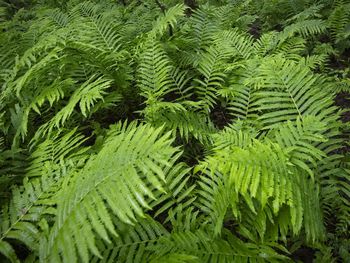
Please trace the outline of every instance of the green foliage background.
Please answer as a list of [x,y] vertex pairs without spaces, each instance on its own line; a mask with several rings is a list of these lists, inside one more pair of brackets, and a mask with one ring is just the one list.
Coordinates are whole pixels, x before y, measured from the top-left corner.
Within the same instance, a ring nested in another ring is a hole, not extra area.
[[1,1],[0,6],[0,240],[0,262],[319,262],[350,262],[350,179],[348,114],[344,108],[350,89],[350,2],[346,0],[194,1],[193,10],[187,6],[191,1],[88,1]]

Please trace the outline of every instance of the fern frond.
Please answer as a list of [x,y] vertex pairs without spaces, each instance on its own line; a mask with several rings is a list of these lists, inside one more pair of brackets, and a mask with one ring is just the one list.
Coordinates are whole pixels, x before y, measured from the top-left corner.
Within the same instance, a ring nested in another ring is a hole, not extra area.
[[265,129],[270,128],[280,122],[291,120],[296,120],[297,117],[302,117],[308,115],[318,116],[322,120],[329,121],[335,109],[332,105],[332,101],[329,93],[318,88],[324,81],[311,73],[309,69],[305,66],[294,62],[276,57],[273,57],[266,60],[267,64],[263,63],[257,77],[251,81],[260,89],[255,93],[258,98],[256,103],[259,105],[258,109],[261,113],[258,119],[261,121]]
[[251,145],[256,137],[257,137],[257,131],[251,130],[246,130],[238,129],[232,125],[228,127],[227,127],[222,131],[219,133],[213,135],[214,141],[214,150],[217,151],[224,149],[231,146],[236,146],[241,148],[245,148]]
[[166,129],[171,130],[174,136],[178,135],[182,138],[187,142],[193,137],[203,143],[208,143],[210,140],[210,135],[216,132],[214,125],[211,120],[204,115],[203,114],[188,110],[166,111],[162,110],[158,110],[156,117],[153,118],[151,122],[152,123],[157,126],[161,126],[164,125]]
[[[280,227],[281,233],[285,236],[290,228],[295,235],[300,233],[303,225],[306,230],[308,239],[315,241],[323,238],[324,232],[317,191],[313,182],[305,177],[296,166],[291,163],[292,159],[287,149],[285,150],[278,145],[270,142],[262,143],[256,141],[242,149],[236,146],[220,149],[198,167],[203,174],[200,178],[199,183],[201,187],[200,193],[199,206],[211,219],[215,227],[215,234],[220,233],[223,220],[229,209],[239,221],[242,213],[239,205],[242,201],[256,216],[259,210],[271,206],[271,211],[278,217],[287,212],[288,222],[284,216],[275,227]],[[311,206],[318,207],[318,216],[313,218],[310,214],[304,214],[304,210]],[[309,193],[312,204],[305,202],[305,193]],[[267,224],[267,217],[262,217],[258,224]],[[261,231],[260,236],[264,236],[265,230]],[[304,187],[310,190],[304,190],[300,187]],[[220,202],[213,201],[220,200]]]
[[307,115],[303,120],[299,116],[294,123],[290,121],[279,125],[271,131],[270,136],[274,137],[274,140],[283,148],[288,150],[291,157],[290,161],[295,165],[306,171],[314,180],[314,174],[309,166],[310,163],[315,169],[318,161],[326,157],[325,153],[312,144],[328,141],[322,134],[324,134],[326,130],[325,123],[320,122],[318,119]]
[[213,238],[209,230],[203,229],[199,229],[195,231],[174,232],[170,235],[161,238],[159,242],[151,248],[155,253],[151,261],[155,263],[167,261],[173,256],[178,257],[181,255],[191,258],[192,262],[218,262],[223,263],[236,262],[240,263],[247,262],[257,262],[261,261],[272,262],[277,262],[286,260],[286,257],[280,255],[270,247],[265,245],[260,246],[252,243],[245,243],[233,235],[228,230],[224,231],[222,238]]
[[138,219],[138,223],[133,226],[121,222],[117,219],[113,221],[117,227],[120,237],[114,238],[113,242],[109,244],[101,243],[99,249],[101,252],[101,258],[95,256],[90,262],[116,262],[135,263],[147,261],[151,252],[149,248],[153,243],[158,242],[159,238],[163,236],[168,235],[168,231],[159,223],[149,216],[145,216],[145,218]]
[[350,34],[348,29],[346,28],[349,26],[350,22],[350,10],[349,12],[350,5],[349,3],[345,3],[341,0],[339,1],[335,1],[335,4],[333,8],[334,8],[329,17],[327,22],[329,29],[330,27],[331,35],[336,42],[337,43],[347,38],[349,38]]
[[75,165],[84,160],[84,153],[86,149],[77,150],[84,141],[83,136],[78,134],[74,130],[61,137],[59,135],[47,139],[42,143],[38,145],[37,149],[31,154],[31,163],[23,182],[23,186],[17,187],[13,187],[11,201],[3,206],[1,211],[0,240],[3,249],[0,250],[6,256],[13,258],[11,246],[13,240],[20,242],[37,254],[39,250],[39,241],[41,234],[39,228],[39,221],[46,222],[51,216],[55,214],[54,201],[54,197],[60,190],[64,178],[70,170],[75,170]]
[[[154,198],[153,190],[163,190],[164,169],[177,150],[170,146],[172,141],[168,134],[161,137],[161,129],[154,129],[147,125],[136,126],[132,124],[128,129],[124,126],[111,131],[108,138],[100,152],[89,160],[81,172],[75,176],[71,177],[63,195],[60,195],[61,201],[58,205],[57,216],[55,224],[51,230],[47,240],[47,246],[41,249],[42,260],[53,259],[58,262],[70,261],[74,262],[80,257],[82,261],[88,262],[90,253],[102,257],[95,244],[95,231],[99,237],[108,242],[110,241],[108,232],[116,236],[118,235],[111,220],[111,214],[115,214],[123,222],[131,224],[136,220],[135,215],[143,217],[143,208],[149,208],[147,199]],[[119,191],[114,191],[116,186]]]
[[204,8],[200,8],[195,10],[191,17],[191,22],[190,20],[191,28],[191,40],[193,40],[194,50],[198,52],[207,48],[211,45],[215,35],[218,29],[218,25],[215,19],[212,19],[211,10],[207,10]]
[[44,132],[51,131],[55,128],[59,128],[63,126],[72,114],[74,111],[76,106],[79,105],[80,110],[83,116],[86,117],[88,113],[94,105],[95,102],[103,99],[103,95],[105,94],[105,90],[109,88],[112,82],[112,81],[103,77],[92,76],[92,77],[80,86],[72,95],[67,105],[60,110],[49,122],[45,124],[40,128],[39,133]]
[[166,10],[166,11],[164,15],[159,17],[154,24],[152,30],[148,33],[151,38],[158,36],[156,35],[162,36],[169,26],[174,29],[177,22],[178,17],[180,17],[184,15],[185,6],[182,4],[178,4]]
[[235,70],[235,75],[230,78],[228,87],[225,88],[220,91],[220,94],[227,98],[229,107],[230,113],[233,117],[244,121],[253,123],[257,121],[259,111],[258,110],[258,104],[256,103],[258,98],[256,95],[256,90],[252,87],[243,83],[248,79],[250,79],[255,76],[256,72],[256,60],[248,60],[244,66],[240,67]]
[[291,25],[285,27],[283,31],[279,34],[279,40],[281,43],[285,41],[287,39],[294,36],[295,34],[299,34],[305,38],[309,37],[310,36],[319,34],[325,31],[326,29],[326,23],[322,20],[318,19],[315,19],[311,20],[307,20],[299,22],[297,22]]
[[156,217],[162,214],[168,214],[168,215],[164,222],[165,223],[170,220],[169,215],[175,211],[185,209],[192,204],[196,197],[193,192],[196,185],[191,185],[189,184],[191,168],[187,167],[184,163],[180,163],[166,170],[166,183],[164,187],[166,193],[161,193],[158,199],[151,203],[151,207],[157,207],[154,217]]
[[320,12],[324,5],[320,4],[314,4],[307,8],[303,11],[286,20],[286,22],[297,21],[304,21],[311,18],[319,18],[320,16]]
[[139,87],[143,96],[147,98],[147,104],[151,104],[155,102],[168,93],[172,91],[173,85],[170,75],[171,68],[170,61],[165,53],[159,44],[155,40],[149,39],[151,40],[147,41],[143,49],[144,51],[140,56],[140,62],[138,70],[139,83]]
[[84,34],[77,34],[76,41],[80,42],[85,43],[86,46],[91,48],[91,50],[95,49],[101,52],[117,53],[119,50],[121,45],[120,42],[120,37],[116,30],[116,26],[111,20],[98,15],[93,13],[94,14],[87,14],[87,19],[82,19],[81,23],[78,23],[79,27],[78,31],[83,30]]
[[49,17],[52,21],[53,24],[59,28],[63,28],[68,26],[71,20],[70,19],[69,15],[68,15],[60,10],[58,9],[54,9],[49,13]]
[[212,46],[202,53],[198,65],[198,70],[204,79],[197,78],[194,80],[196,84],[195,91],[201,101],[203,105],[204,111],[209,112],[211,108],[213,108],[216,102],[217,94],[218,91],[221,87],[225,79],[226,75],[222,71],[223,58],[226,56],[223,54],[216,47]]
[[243,59],[248,59],[255,55],[255,50],[253,44],[253,39],[249,36],[244,34],[237,29],[233,29],[235,30],[229,30],[218,33],[215,37],[214,43],[215,43],[223,49],[227,49],[226,52],[230,52],[230,56],[234,56],[237,61],[237,56]]

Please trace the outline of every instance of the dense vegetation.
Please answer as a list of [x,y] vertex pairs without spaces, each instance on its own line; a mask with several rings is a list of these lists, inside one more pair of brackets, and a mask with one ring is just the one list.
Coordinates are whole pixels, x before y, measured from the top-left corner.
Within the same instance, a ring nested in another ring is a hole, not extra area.
[[350,0],[259,0],[251,1],[229,0],[203,1],[149,0],[99,1],[57,0],[17,1],[1,0],[0,8],[0,262],[297,262],[350,262],[350,156],[349,137],[350,47]]

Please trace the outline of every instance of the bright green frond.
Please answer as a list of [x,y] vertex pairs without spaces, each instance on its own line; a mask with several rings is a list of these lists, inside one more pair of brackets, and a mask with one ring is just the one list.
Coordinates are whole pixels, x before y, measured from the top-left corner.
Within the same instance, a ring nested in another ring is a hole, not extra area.
[[145,208],[149,208],[149,199],[154,197],[154,190],[163,191],[165,178],[164,170],[177,149],[170,147],[172,141],[168,135],[161,136],[161,129],[154,129],[147,125],[136,126],[131,124],[130,128],[116,129],[111,131],[101,151],[90,159],[82,170],[71,178],[60,198],[57,210],[57,220],[50,233],[47,240],[47,246],[42,249],[42,260],[59,261],[59,262],[76,261],[79,256],[84,262],[88,261],[90,253],[102,257],[96,247],[95,241],[96,235],[110,243],[110,234],[116,236],[117,232],[111,218],[114,213],[123,222],[134,224],[137,215],[143,217]]

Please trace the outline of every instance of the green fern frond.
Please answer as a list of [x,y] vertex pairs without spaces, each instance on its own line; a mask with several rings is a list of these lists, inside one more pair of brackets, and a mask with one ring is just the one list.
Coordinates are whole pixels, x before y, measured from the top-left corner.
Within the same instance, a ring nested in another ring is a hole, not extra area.
[[230,78],[228,87],[225,88],[220,91],[220,94],[227,98],[229,107],[230,113],[234,118],[245,121],[253,123],[257,121],[259,111],[258,110],[258,104],[256,103],[258,98],[256,95],[256,90],[252,87],[243,83],[248,79],[250,79],[255,76],[256,72],[256,63],[259,61],[253,60],[248,60],[244,66],[238,67],[235,71],[235,75]]
[[41,234],[39,228],[45,222],[56,213],[54,206],[54,196],[60,191],[64,178],[70,170],[74,170],[76,165],[84,161],[84,153],[86,149],[77,150],[84,141],[84,136],[77,134],[75,130],[64,135],[46,139],[43,143],[39,144],[36,150],[32,153],[31,158],[30,166],[23,181],[23,186],[17,187],[16,185],[12,190],[12,200],[1,208],[0,240],[2,248],[0,251],[14,262],[14,254],[12,254],[11,243],[15,240],[25,245],[37,255],[39,248],[39,242]]
[[190,85],[188,85],[190,80],[190,76],[188,76],[188,72],[186,71],[181,70],[180,68],[175,68],[175,67],[171,70],[170,74],[171,80],[172,78],[174,85],[175,83],[175,90],[174,90],[179,96],[180,97],[176,100],[179,101],[183,101],[190,98],[193,94],[193,87]]
[[171,258],[172,256],[179,257],[179,254],[186,255],[185,259],[192,255],[190,262],[218,262],[222,263],[237,262],[241,263],[246,262],[279,262],[287,259],[281,255],[280,255],[271,247],[264,245],[260,246],[252,243],[244,243],[228,231],[224,231],[222,238],[213,238],[209,230],[199,229],[195,231],[175,232],[170,235],[163,237],[152,249],[155,253],[155,254],[150,262],[158,263]]
[[[287,149],[291,157],[290,161],[295,165],[306,171],[314,180],[314,174],[311,169],[316,167],[318,161],[326,157],[324,152],[314,146],[315,143],[324,142],[328,140],[321,134],[324,134],[326,130],[326,125],[318,120],[318,119],[311,116],[307,116],[302,119],[299,116],[294,123],[290,121],[279,125],[274,128],[268,136],[272,135],[271,139],[277,142],[282,148]],[[312,164],[312,168],[308,166]]]
[[83,116],[86,117],[91,109],[94,105],[97,100],[103,100],[103,95],[105,94],[105,90],[109,88],[112,82],[112,81],[103,77],[92,76],[92,77],[80,86],[72,95],[67,105],[60,110],[50,121],[40,128],[39,133],[43,132],[44,133],[52,131],[55,128],[59,128],[63,126],[75,110],[75,107],[78,105]]
[[49,10],[47,14],[48,18],[52,21],[50,21],[52,26],[58,28],[63,28],[67,27],[70,23],[71,22],[70,17],[69,15],[63,12],[59,9],[52,9],[54,10]]
[[149,198],[154,198],[154,190],[162,191],[165,178],[164,169],[177,150],[169,145],[173,142],[169,138],[169,134],[161,136],[161,129],[154,129],[147,125],[136,126],[131,124],[130,128],[118,128],[111,131],[109,136],[100,152],[89,160],[81,172],[71,176],[64,192],[60,197],[61,201],[58,205],[56,222],[51,230],[47,240],[47,246],[42,248],[41,254],[42,260],[53,260],[57,262],[63,262],[67,261],[74,262],[80,257],[83,262],[88,262],[90,253],[100,257],[100,253],[96,247],[95,240],[96,234],[105,241],[110,242],[109,233],[118,236],[111,218],[111,214],[115,214],[123,222],[134,224],[137,215],[143,217],[143,208],[149,208]]
[[309,7],[301,12],[286,20],[288,23],[292,21],[304,21],[311,18],[318,18],[320,17],[320,13],[321,9],[325,6],[322,4],[314,4]]
[[165,193],[161,193],[158,199],[151,203],[151,207],[157,207],[154,217],[157,217],[162,214],[168,214],[167,218],[165,219],[165,223],[170,220],[169,215],[174,211],[181,209],[185,209],[192,204],[196,197],[193,193],[195,185],[189,185],[190,175],[191,168],[187,167],[184,163],[180,163],[170,168],[168,168],[166,172],[166,183],[164,187]]
[[329,29],[330,27],[331,35],[337,43],[347,38],[349,38],[350,34],[350,33],[348,28],[350,23],[350,11],[349,13],[350,4],[348,3],[343,3],[345,2],[341,0],[339,1],[335,1],[335,6],[334,4],[333,10],[330,15],[327,22]]
[[299,34],[305,38],[306,38],[310,36],[316,35],[326,31],[326,23],[322,20],[318,19],[315,19],[311,20],[304,20],[306,21],[297,22],[291,25],[285,27],[283,31],[279,34],[279,41],[282,43],[289,38],[294,36],[295,34]]
[[146,104],[151,104],[155,102],[165,95],[173,90],[173,85],[172,81],[170,77],[170,73],[172,68],[169,60],[166,54],[161,47],[159,43],[154,40],[150,39],[143,48],[144,52],[140,56],[140,62],[138,70],[139,87],[143,96],[147,98]]
[[257,137],[257,131],[251,130],[247,130],[237,129],[233,125],[229,125],[231,126],[225,128],[224,130],[219,133],[213,135],[214,141],[214,150],[217,151],[232,146],[236,146],[241,148],[245,148],[251,145],[256,137]]
[[227,52],[237,60],[237,56],[243,59],[248,59],[255,55],[255,50],[253,44],[253,39],[249,36],[244,34],[237,29],[233,29],[235,30],[229,30],[218,33],[215,37],[214,43],[221,48]]
[[164,15],[159,17],[155,22],[152,29],[149,33],[149,37],[153,38],[157,36],[157,35],[162,36],[169,26],[174,29],[177,22],[178,17],[184,16],[185,6],[182,4],[178,4],[166,10],[166,11]]
[[[285,236],[290,228],[296,236],[300,231],[304,224],[309,239],[314,241],[323,238],[323,232],[322,217],[319,212],[317,219],[316,224],[312,224],[312,220],[316,220],[311,215],[307,215],[303,212],[310,203],[304,203],[304,193],[309,193],[314,199],[310,199],[310,202],[316,202],[319,209],[317,190],[310,190],[306,191],[299,189],[303,185],[312,189],[314,183],[306,179],[297,167],[292,164],[292,159],[287,150],[282,149],[279,145],[266,142],[264,145],[255,140],[252,144],[243,149],[233,146],[221,149],[211,156],[197,168],[203,172],[200,182],[201,190],[200,208],[208,214],[212,220],[217,234],[220,233],[222,222],[229,208],[238,220],[241,216],[241,212],[239,208],[239,203],[244,200],[244,202],[254,214],[258,213],[260,207],[270,206],[274,215],[284,212],[285,206],[289,207],[289,220],[280,222],[281,231],[283,231]],[[262,218],[261,224],[266,224],[266,218]],[[287,230],[281,227],[286,224]],[[215,202],[212,200],[220,200],[220,202]],[[274,168],[274,172],[270,171]]]
[[77,27],[79,24],[79,28],[75,29],[79,32],[83,29],[84,34],[78,34],[75,41],[81,42],[88,46],[92,49],[96,49],[101,52],[109,52],[111,53],[119,51],[121,45],[120,42],[120,37],[116,29],[116,25],[109,19],[107,19],[100,15],[92,14],[88,16],[87,15],[87,19],[82,19],[81,23],[77,23]]
[[335,115],[335,109],[332,105],[332,100],[329,93],[318,88],[320,85],[324,84],[324,80],[318,78],[310,72],[307,66],[277,57],[271,57],[266,60],[267,64],[263,63],[259,70],[258,76],[252,81],[259,90],[255,94],[258,98],[256,102],[259,105],[257,109],[261,112],[258,119],[261,121],[265,129],[270,128],[280,122],[291,120],[296,120],[297,117],[302,117],[307,115],[318,116],[321,120],[330,121],[330,118],[336,119],[336,116],[332,117],[332,111]]
[[217,94],[222,85],[225,80],[226,75],[222,72],[223,62],[224,57],[225,59],[225,54],[222,54],[216,47],[212,46],[202,53],[199,60],[197,69],[200,73],[202,78],[197,78],[194,80],[196,84],[195,91],[203,106],[204,111],[209,112],[211,108],[213,108],[216,102]]
[[214,172],[204,171],[202,175],[199,178],[198,187],[199,197],[196,203],[199,209],[209,217],[211,222],[214,227],[214,234],[218,235],[222,232],[223,224],[224,220],[229,208],[231,208],[233,213],[236,217],[240,217],[240,213],[237,208],[238,196],[231,188],[228,183],[224,175],[219,172]]
[[215,35],[217,33],[218,27],[216,20],[212,19],[211,10],[207,10],[204,8],[200,8],[195,10],[191,17],[191,22],[190,20],[191,27],[190,36],[193,41],[194,49],[197,53],[207,48],[211,45]]
[[131,263],[146,262],[152,252],[148,249],[153,243],[158,242],[159,238],[163,236],[168,235],[168,231],[159,223],[149,216],[145,216],[145,218],[141,218],[137,220],[139,222],[133,226],[121,222],[117,219],[113,221],[117,227],[120,236],[113,239],[113,242],[109,244],[103,243],[99,244],[99,249],[101,252],[101,258],[95,256],[90,262],[122,262]]
[[158,110],[156,117],[153,118],[151,122],[152,123],[157,126],[165,125],[165,129],[171,130],[174,136],[178,135],[182,138],[187,142],[193,137],[203,143],[208,143],[212,134],[216,132],[214,125],[211,120],[204,115],[200,113],[193,111],[188,110],[184,110],[168,111],[162,110]]

